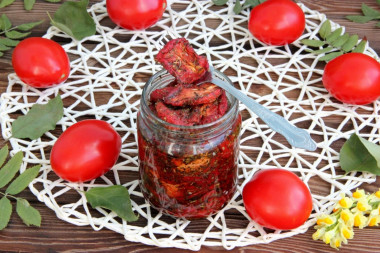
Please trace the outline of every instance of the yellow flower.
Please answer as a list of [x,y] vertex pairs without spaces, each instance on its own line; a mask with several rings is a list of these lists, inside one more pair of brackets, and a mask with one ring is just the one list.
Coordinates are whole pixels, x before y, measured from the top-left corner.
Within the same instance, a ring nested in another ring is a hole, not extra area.
[[367,223],[369,223],[366,225],[371,226],[377,226],[380,222],[380,218],[379,211],[380,210],[376,209],[372,211],[371,211],[370,215],[369,215]]
[[363,212],[365,212],[372,209],[371,205],[369,205],[367,198],[363,198],[359,200],[358,201],[356,206],[357,207],[352,209],[353,212],[356,212],[356,210]]
[[380,199],[380,188],[374,195],[379,199]]
[[362,199],[360,198],[366,197],[365,191],[364,190],[360,190],[358,189],[353,193],[352,197],[353,195],[353,198],[358,199]]
[[356,212],[354,215],[354,226],[359,227],[361,229],[365,226],[367,222],[367,218],[364,216],[362,212]]
[[342,240],[341,239],[340,237],[336,237],[330,242],[330,246],[333,248],[338,249],[341,245]]
[[369,217],[368,222],[368,226],[377,226],[379,223],[379,216],[372,216],[374,217]]
[[330,244],[332,239],[336,236],[337,226],[336,227],[324,233],[324,235],[322,237],[323,241],[327,244]]
[[317,225],[322,225],[326,224],[330,225],[334,223],[335,222],[335,218],[329,215],[323,214],[317,219]]
[[354,232],[350,227],[344,226],[341,229],[341,236],[346,239],[352,239],[354,235]]
[[312,236],[313,240],[317,240],[323,237],[323,236],[325,232],[325,228],[320,228],[322,229],[317,229],[317,231],[313,233],[313,234]]
[[352,212],[347,209],[343,209],[340,214],[340,219],[348,226],[353,226],[354,222],[354,217],[352,213]]
[[346,196],[342,195],[342,197],[339,201],[336,207],[335,207],[336,209],[341,208],[342,208],[346,209],[351,208],[352,204],[353,204],[353,200],[350,198]]

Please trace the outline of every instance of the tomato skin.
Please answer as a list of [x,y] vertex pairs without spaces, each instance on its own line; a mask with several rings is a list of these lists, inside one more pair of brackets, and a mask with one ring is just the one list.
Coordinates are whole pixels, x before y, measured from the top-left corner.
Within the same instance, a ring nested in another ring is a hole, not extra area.
[[15,48],[12,55],[12,65],[18,77],[27,85],[37,88],[44,88],[54,86],[65,81],[68,77],[70,72],[70,62],[67,54],[60,44],[49,39],[38,37],[31,37],[21,41]]
[[107,0],[106,5],[107,11],[110,18],[114,23],[126,29],[131,30],[142,30],[147,28],[155,24],[162,16],[167,6],[166,0]]
[[369,104],[377,99],[380,95],[380,64],[376,60],[369,56],[361,53],[348,53],[337,57],[326,64],[322,78],[323,84],[330,94],[340,101],[345,103],[359,105]]
[[113,128],[109,123],[99,120],[84,120],[74,124],[67,129],[62,134],[57,140],[52,149],[50,159],[52,168],[57,175],[66,180],[73,182],[85,182],[96,178],[102,175],[111,169],[118,159],[121,149],[121,137]]
[[252,8],[249,19],[248,28],[254,37],[266,44],[273,45],[279,45],[279,46],[292,43],[303,34],[305,27],[305,16],[301,8],[297,4],[290,0],[268,0]]
[[287,230],[296,228],[302,225],[310,216],[312,209],[312,198],[309,190],[305,184],[293,173],[284,169],[266,169],[255,173],[250,181],[243,187],[243,201],[248,215],[256,222],[265,227],[273,229]]

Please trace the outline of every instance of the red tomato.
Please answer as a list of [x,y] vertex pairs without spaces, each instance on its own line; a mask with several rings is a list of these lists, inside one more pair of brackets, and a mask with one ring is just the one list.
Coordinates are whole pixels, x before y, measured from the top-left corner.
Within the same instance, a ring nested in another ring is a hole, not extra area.
[[312,208],[312,198],[309,190],[305,184],[292,172],[282,169],[266,169],[255,173],[250,181],[243,187],[243,201],[247,212],[251,218],[262,226],[273,229],[287,230],[297,228],[305,222],[311,214]]
[[111,169],[118,159],[121,149],[121,138],[109,123],[99,120],[83,120],[69,127],[57,140],[52,149],[50,159],[52,168],[59,177],[72,182],[82,182],[94,179],[102,175]]
[[140,30],[145,29],[151,26],[157,22],[162,16],[167,6],[166,0],[107,0],[106,5],[107,11],[110,18],[114,23],[126,29],[131,30]]
[[268,0],[252,8],[249,19],[248,27],[253,36],[262,42],[271,45],[283,45],[291,43],[297,39],[302,35],[305,28],[305,16],[301,8],[297,4],[290,0]]
[[68,78],[70,71],[70,64],[68,56],[60,44],[48,39],[39,37],[33,37],[22,40],[15,48],[12,57],[12,64],[16,73],[21,80],[28,85],[37,88],[43,88],[53,86],[63,82]]
[[322,80],[325,87],[329,92],[333,96],[340,101],[346,103],[351,104],[362,105],[370,103],[376,100],[380,95],[380,65],[376,60],[369,56],[361,53],[348,53],[337,57],[326,64],[323,75]]

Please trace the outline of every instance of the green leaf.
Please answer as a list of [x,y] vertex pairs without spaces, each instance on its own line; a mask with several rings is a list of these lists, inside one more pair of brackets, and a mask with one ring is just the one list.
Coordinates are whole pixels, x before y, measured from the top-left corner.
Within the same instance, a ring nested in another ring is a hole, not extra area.
[[4,53],[0,51],[0,57],[4,55]]
[[227,0],[212,0],[212,1],[214,4],[219,6],[224,5],[229,1]]
[[338,56],[342,55],[344,53],[341,51],[337,52],[334,52],[327,54],[323,56],[318,59],[320,61],[326,61],[326,62],[331,60],[337,57]]
[[326,37],[326,42],[331,43],[338,39],[341,35],[343,29],[341,27],[335,30],[330,34]]
[[242,8],[250,7],[254,7],[260,4],[259,0],[246,0],[244,3]]
[[70,36],[77,40],[81,40],[86,37],[96,34],[96,26],[94,21],[87,11],[88,0],[82,0],[78,2],[68,1],[63,3],[60,7],[55,13],[50,23],[55,26]]
[[14,155],[0,170],[0,188],[1,188],[8,184],[14,177],[22,164],[23,154],[20,150],[19,152]]
[[342,169],[347,172],[354,171],[360,171],[362,172],[366,171],[376,175],[380,175],[380,146],[368,141],[361,137],[356,134],[352,134],[350,138],[346,141],[340,151],[340,164]]
[[347,19],[356,23],[366,23],[374,19],[377,19],[374,17],[367,16],[353,15],[350,15],[346,16]]
[[59,94],[56,98],[52,99],[46,104],[34,104],[30,110],[26,115],[18,117],[12,124],[12,137],[19,138],[28,138],[34,140],[42,136],[47,131],[55,129],[56,123],[62,118],[63,114],[63,103]]
[[18,39],[26,37],[29,35],[30,35],[31,32],[22,33],[14,30],[10,31],[6,31],[5,33],[6,37],[7,37],[11,39]]
[[27,200],[21,198],[17,198],[16,212],[25,224],[29,226],[30,225],[38,226],[39,227],[41,223],[41,216],[38,210],[32,207]]
[[41,165],[36,165],[31,168],[26,170],[20,175],[10,184],[6,190],[6,193],[14,195],[19,193],[25,189],[37,176],[39,172]]
[[334,49],[333,47],[327,47],[322,49],[310,51],[311,52],[318,55],[319,54],[325,53],[330,51]]
[[0,8],[6,7],[7,6],[13,3],[15,0],[1,0],[0,3]]
[[1,18],[0,19],[0,30],[5,31],[11,28],[12,26],[11,22],[7,16],[5,15],[7,14],[2,14]]
[[344,44],[345,44],[348,39],[349,39],[350,35],[347,33],[344,34],[336,39],[335,41],[331,43],[332,46],[338,48],[342,46]]
[[380,12],[370,7],[364,3],[362,3],[362,11],[365,16],[372,16],[370,17],[380,18]]
[[2,44],[0,44],[0,51],[5,51],[11,49],[11,48],[6,46]]
[[17,46],[17,44],[21,41],[15,40],[14,40],[7,38],[0,38],[0,44],[11,47],[13,47]]
[[352,51],[353,52],[363,53],[366,47],[367,41],[363,39]]
[[324,45],[325,43],[324,41],[311,39],[304,39],[300,41],[302,42],[300,43],[302,43],[308,46],[315,47],[319,47]]
[[3,165],[9,153],[8,146],[6,145],[2,147],[0,151],[0,168]]
[[376,1],[380,6],[380,0],[376,0]]
[[320,38],[327,39],[325,38],[331,34],[331,24],[329,20],[325,20],[323,24],[321,26],[319,31],[319,35],[322,37]]
[[129,194],[127,189],[120,185],[114,185],[107,187],[99,187],[93,188],[85,193],[87,200],[91,205],[94,208],[98,207],[102,207],[110,210],[115,212],[118,216],[127,221],[135,221],[139,218],[133,212]]
[[33,7],[35,3],[35,0],[24,0],[24,9],[27,10],[32,10]]
[[42,21],[33,22],[19,25],[18,27],[17,25],[17,29],[23,31],[28,31],[44,22],[44,20],[40,20]]
[[348,52],[353,49],[356,44],[357,44],[358,40],[358,35],[353,35],[351,36],[350,36],[348,40],[341,46],[343,47],[341,47],[344,52]]
[[8,225],[12,212],[12,206],[10,200],[6,197],[5,196],[0,199],[0,230],[4,229]]
[[376,27],[380,27],[380,23],[379,21],[376,25]]
[[237,0],[234,6],[233,10],[235,14],[239,14],[240,13],[242,9],[242,4],[241,6],[240,0]]

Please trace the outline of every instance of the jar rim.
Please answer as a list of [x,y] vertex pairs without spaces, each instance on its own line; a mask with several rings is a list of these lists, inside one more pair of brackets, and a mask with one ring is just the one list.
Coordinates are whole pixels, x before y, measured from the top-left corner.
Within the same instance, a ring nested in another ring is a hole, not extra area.
[[[234,115],[234,111],[239,109],[235,107],[237,107],[239,102],[237,98],[231,96],[231,105],[228,110],[223,116],[216,120],[212,122],[206,124],[190,126],[178,125],[167,122],[158,117],[150,108],[147,103],[148,103],[148,97],[146,100],[145,98],[148,94],[148,89],[151,83],[157,78],[163,75],[168,74],[174,78],[174,77],[169,74],[167,70],[162,69],[151,76],[144,86],[142,93],[141,100],[144,107],[154,120],[161,124],[166,126],[170,128],[177,129],[174,131],[189,130],[200,130],[209,128],[213,126],[222,124],[226,120]],[[232,81],[224,74],[218,70],[214,70],[214,74],[221,76],[228,83],[232,85]],[[229,93],[226,91],[227,95]]]

